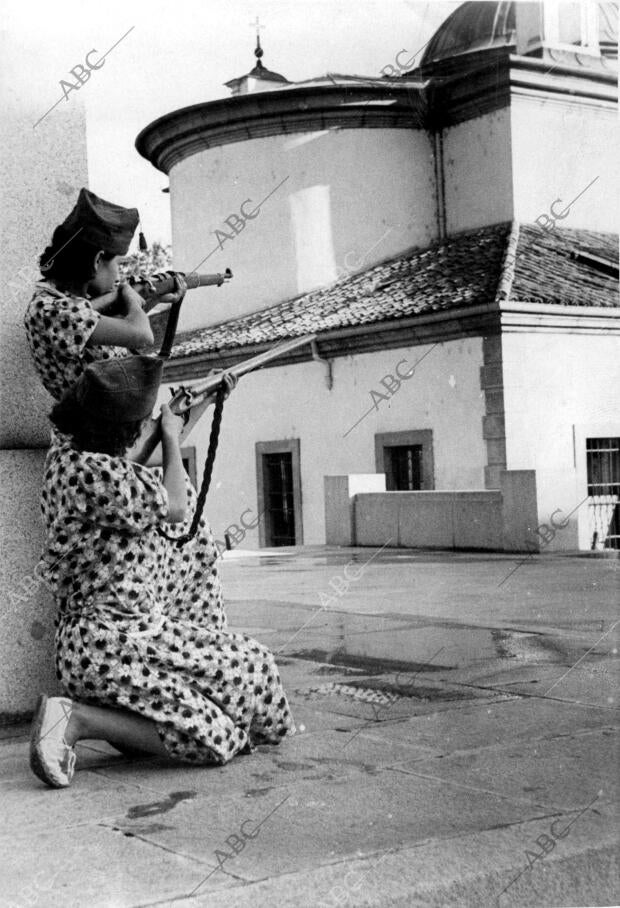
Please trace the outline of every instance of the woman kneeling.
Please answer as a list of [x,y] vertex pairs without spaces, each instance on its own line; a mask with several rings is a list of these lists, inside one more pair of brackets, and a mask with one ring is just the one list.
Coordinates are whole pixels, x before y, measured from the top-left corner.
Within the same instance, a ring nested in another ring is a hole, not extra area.
[[203,564],[218,557],[211,533],[203,533],[189,545],[183,559],[170,559],[170,547],[176,545],[172,525],[187,521],[188,497],[178,438],[182,422],[162,405],[163,472],[131,462],[125,455],[153,410],[161,377],[161,360],[138,356],[92,363],[50,414],[55,429],[46,463],[42,507],[47,533],[42,572],[58,603],[55,644],[57,675],[68,697],[39,698],[32,730],[30,763],[35,774],[52,787],[67,787],[75,770],[74,744],[82,738],[104,739],[124,751],[142,751],[196,764],[223,764],[256,743],[277,743],[295,728],[272,653],[258,642],[210,621],[191,620],[174,599],[179,586],[170,575],[170,564],[180,564],[200,578]]

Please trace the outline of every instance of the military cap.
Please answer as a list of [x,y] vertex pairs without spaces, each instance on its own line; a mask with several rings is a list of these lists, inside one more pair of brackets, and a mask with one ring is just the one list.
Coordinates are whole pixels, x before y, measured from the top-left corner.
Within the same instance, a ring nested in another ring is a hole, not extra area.
[[108,421],[131,422],[140,420],[150,415],[155,405],[163,371],[163,360],[157,357],[141,355],[130,356],[96,361],[88,365],[73,387],[71,393],[76,403],[84,410],[95,416],[100,416]]
[[63,223],[62,228],[72,235],[78,232],[81,239],[112,255],[126,255],[132,238],[139,221],[138,209],[132,208],[125,208],[102,199],[87,189],[82,187],[75,206]]

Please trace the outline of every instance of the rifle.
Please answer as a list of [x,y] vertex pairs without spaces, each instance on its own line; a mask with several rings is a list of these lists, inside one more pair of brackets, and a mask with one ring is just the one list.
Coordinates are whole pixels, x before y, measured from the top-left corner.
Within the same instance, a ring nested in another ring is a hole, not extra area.
[[[210,274],[201,274],[194,272],[186,273],[170,271],[149,276],[144,275],[132,276],[127,279],[128,284],[144,299],[144,311],[151,317],[160,310],[153,311],[159,304],[159,297],[175,291],[175,273],[185,279],[188,289],[211,285],[220,286],[234,276],[229,268],[222,273]],[[115,315],[118,289],[115,289],[97,299],[97,308],[108,315]]]
[[[184,418],[185,423],[180,436],[181,443],[190,433],[213,399],[213,393],[222,383],[223,372],[205,377],[191,386],[181,386],[173,391],[169,405],[172,412]],[[239,377],[260,368],[275,359],[293,351],[315,340],[316,335],[306,335],[299,338],[277,344],[266,351],[237,364],[225,371],[229,374]],[[127,455],[131,460],[143,464],[152,456],[160,440],[160,418],[151,419],[136,445]]]
[[226,269],[224,273],[210,274],[200,274],[195,272],[185,273],[172,271],[156,274],[151,277],[141,276],[129,278],[129,283],[140,295],[145,300],[144,311],[148,313],[157,305],[159,297],[174,291],[175,287],[175,273],[185,279],[188,289],[194,289],[198,287],[214,285],[219,286],[233,277],[231,269]]
[[[156,305],[159,297],[174,290],[176,274],[185,278],[188,289],[213,284],[220,286],[226,280],[232,278],[232,272],[227,268],[224,274],[208,275],[201,275],[193,272],[186,276],[182,272],[153,275],[153,278],[138,278],[134,285],[145,300],[144,309],[146,313]],[[172,304],[168,314],[165,332],[159,356],[166,359],[170,356],[179,318],[182,300]],[[154,310],[151,315],[155,314]]]

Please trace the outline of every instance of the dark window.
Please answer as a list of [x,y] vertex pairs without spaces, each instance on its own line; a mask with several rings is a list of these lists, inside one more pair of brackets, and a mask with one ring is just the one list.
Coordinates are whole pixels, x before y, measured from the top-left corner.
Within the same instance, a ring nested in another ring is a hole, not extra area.
[[303,545],[303,533],[300,440],[295,438],[260,442],[256,442],[257,503],[259,516],[259,543],[261,547]]
[[423,473],[422,462],[422,445],[386,446],[384,455],[386,470],[386,487],[388,491],[413,491],[421,489]]
[[616,437],[586,438],[587,480],[591,527],[593,527],[592,548],[620,549],[620,438]]
[[375,434],[375,460],[377,472],[386,474],[386,490],[391,491],[427,491],[434,489],[433,443],[432,430],[420,429]]
[[265,503],[269,519],[269,536],[267,546],[280,546],[295,545],[295,525],[292,454],[288,452],[283,452],[263,455],[264,473],[264,489]]

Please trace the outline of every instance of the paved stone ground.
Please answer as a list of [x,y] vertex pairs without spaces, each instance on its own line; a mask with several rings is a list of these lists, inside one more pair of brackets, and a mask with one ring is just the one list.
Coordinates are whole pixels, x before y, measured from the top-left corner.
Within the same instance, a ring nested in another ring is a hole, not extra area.
[[238,551],[225,561],[224,572],[230,621],[278,650],[279,660],[298,726],[298,734],[278,747],[265,747],[222,768],[184,768],[153,759],[129,762],[101,741],[79,745],[77,776],[70,790],[48,791],[27,769],[27,728],[5,727],[0,745],[1,906],[51,906],[290,906],[560,906],[613,905],[620,902],[617,868],[619,752],[617,586],[618,560],[542,555],[520,563],[504,555],[315,549],[278,550],[256,557]]

